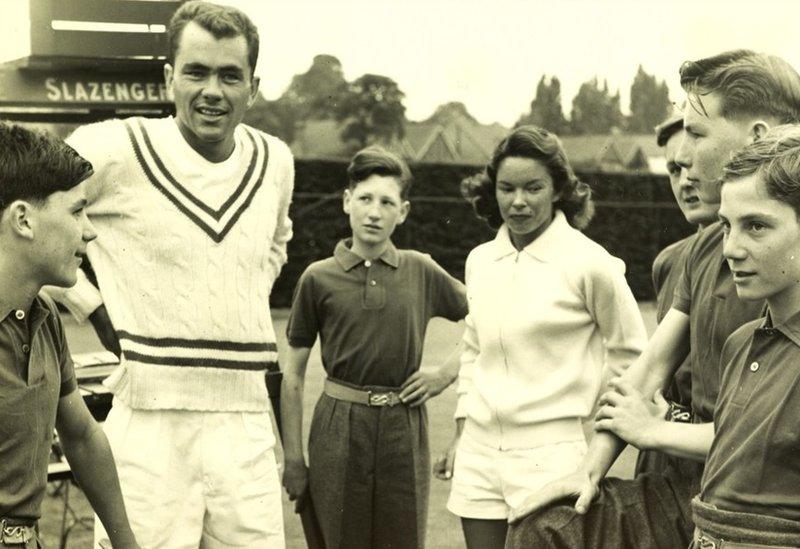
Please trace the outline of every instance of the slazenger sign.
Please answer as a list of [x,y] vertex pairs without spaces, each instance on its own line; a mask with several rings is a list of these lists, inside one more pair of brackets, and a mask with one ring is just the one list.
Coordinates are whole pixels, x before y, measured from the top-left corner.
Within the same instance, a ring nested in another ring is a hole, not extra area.
[[104,73],[100,71],[47,71],[17,70],[0,67],[0,106],[8,105],[48,107],[55,105],[82,107],[139,106],[161,106],[170,104],[171,100],[163,80],[163,74],[159,71],[120,73]]
[[165,83],[145,82],[76,81],[67,81],[51,77],[45,79],[44,84],[46,91],[46,97],[49,101],[62,102],[164,102],[169,101]]

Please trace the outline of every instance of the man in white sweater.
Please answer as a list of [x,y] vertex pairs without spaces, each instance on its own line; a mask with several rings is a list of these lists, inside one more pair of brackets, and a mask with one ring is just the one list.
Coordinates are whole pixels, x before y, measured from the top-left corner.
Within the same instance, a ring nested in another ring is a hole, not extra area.
[[112,120],[79,128],[67,141],[95,166],[95,175],[86,182],[87,212],[99,235],[87,252],[97,276],[98,289],[84,277],[60,299],[80,321],[90,317],[107,348],[121,350],[121,366],[106,382],[116,397],[105,428],[113,450],[132,527],[144,547],[284,547],[284,537],[279,484],[264,372],[277,368],[277,351],[268,300],[272,285],[286,259],[286,244],[292,234],[288,211],[293,185],[293,160],[287,146],[278,139],[239,123],[257,94],[258,78],[253,75],[258,52],[258,33],[252,22],[240,11],[203,2],[188,2],[178,9],[169,25],[170,56],[165,68],[165,81],[176,102],[174,118]]

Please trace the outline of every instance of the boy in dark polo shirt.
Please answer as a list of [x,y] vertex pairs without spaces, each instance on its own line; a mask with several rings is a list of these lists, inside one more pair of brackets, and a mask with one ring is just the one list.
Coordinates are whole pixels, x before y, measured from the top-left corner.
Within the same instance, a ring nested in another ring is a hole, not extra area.
[[128,523],[111,452],[104,434],[92,417],[78,391],[72,363],[57,309],[51,300],[38,296],[43,285],[70,286],[76,282],[76,270],[87,245],[96,235],[84,212],[85,198],[81,182],[92,173],[91,165],[65,144],[47,135],[35,133],[20,127],[0,124],[0,293],[0,547],[37,547],[35,524],[40,517],[54,427],[58,430],[65,453],[75,476],[108,531],[114,547],[138,547]]
[[743,547],[734,543],[776,547],[800,547],[800,432],[797,427],[800,414],[800,126],[774,128],[767,136],[736,154],[726,167],[719,214],[725,235],[723,253],[728,263],[738,295],[744,300],[767,301],[767,316],[743,325],[728,338],[722,353],[722,381],[715,409],[714,436],[708,457],[699,498],[693,500],[693,514],[696,525],[695,547]]
[[[656,128],[656,141],[664,150],[670,185],[677,204],[688,223],[701,228],[717,221],[717,204],[707,204],[698,199],[696,185],[688,179],[686,172],[675,160],[684,136],[683,115],[679,113],[670,117]],[[672,306],[675,289],[681,274],[681,257],[699,233],[695,233],[669,245],[659,253],[653,263],[652,270],[653,285],[656,291],[656,320],[660,323]],[[691,422],[691,359],[688,355],[676,370],[663,394],[669,406],[666,418],[670,421]],[[648,472],[664,472],[671,469],[690,475],[699,481],[702,466],[701,462],[673,456],[654,450],[640,450],[635,469],[635,476]]]
[[[282,393],[285,463],[284,484],[291,499],[300,497],[309,489],[328,549],[412,548],[424,546],[430,471],[427,425],[424,401],[442,391],[455,378],[456,370],[448,365],[435,374],[419,371],[426,324],[434,315],[457,321],[467,316],[466,289],[427,255],[411,250],[396,250],[390,239],[396,226],[404,221],[410,208],[407,196],[412,174],[402,160],[380,148],[370,147],[357,153],[348,168],[349,188],[344,191],[344,211],[349,214],[352,237],[337,244],[333,257],[309,265],[297,284],[287,331],[290,346]],[[303,380],[308,357],[319,333],[322,359],[328,378],[314,413],[309,442],[309,469],[304,462],[301,437]]]
[[[709,427],[719,389],[719,361],[725,339],[740,326],[760,316],[764,303],[739,299],[722,253],[722,227],[716,222],[699,233],[685,253],[678,267],[682,271],[672,305],[642,354],[616,383],[616,392],[605,395],[596,426],[599,431],[592,441],[583,465],[573,474],[549,485],[517,511],[516,519],[538,510],[510,530],[508,547],[684,547],[691,542],[693,528],[690,502],[700,481],[686,474],[644,474],[634,480],[602,479],[626,444],[703,461],[710,445]],[[698,188],[699,199],[708,204],[718,204],[722,171],[731,154],[763,136],[771,126],[800,120],[800,75],[781,58],[739,49],[685,64],[680,68],[681,82],[689,97],[684,112],[685,137],[675,158]],[[693,424],[668,422],[654,415],[645,396],[664,386],[688,352],[691,348],[691,367]],[[568,504],[545,507],[549,502],[569,497]]]

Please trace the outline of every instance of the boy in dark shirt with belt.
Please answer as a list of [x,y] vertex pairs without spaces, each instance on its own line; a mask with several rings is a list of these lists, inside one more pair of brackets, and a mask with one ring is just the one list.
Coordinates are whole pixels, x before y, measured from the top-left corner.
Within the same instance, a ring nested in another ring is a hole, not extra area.
[[736,154],[726,166],[719,216],[724,230],[723,254],[728,263],[740,299],[768,302],[766,317],[745,324],[730,336],[724,346],[721,360],[722,380],[715,410],[713,442],[708,456],[699,497],[693,501],[693,515],[696,527],[694,547],[800,547],[800,433],[797,428],[800,411],[800,126],[787,126],[774,129],[764,138]]
[[58,432],[68,461],[76,478],[105,526],[115,548],[138,547],[128,523],[111,452],[105,436],[90,414],[78,390],[72,362],[57,309],[52,301],[38,294],[43,285],[72,286],[76,281],[76,271],[87,244],[97,236],[84,211],[86,202],[81,182],[92,173],[92,165],[65,144],[51,137],[16,126],[0,125],[0,547],[37,548],[35,525],[39,518],[47,481],[47,472],[54,427]]
[[[440,316],[456,322],[467,315],[465,287],[424,253],[396,249],[390,240],[395,227],[403,222],[411,209],[407,197],[412,175],[403,161],[381,148],[371,147],[357,153],[348,168],[349,187],[344,192],[344,211],[349,214],[352,237],[339,243],[332,257],[309,265],[296,286],[287,332],[290,347],[284,377],[282,405],[285,458],[284,484],[292,500],[310,490],[327,549],[411,548],[424,546],[430,471],[427,423],[424,401],[442,391],[455,378],[456,369],[451,361],[436,374],[419,371],[426,327],[431,317]],[[311,424],[308,470],[303,457],[301,434],[303,381],[308,357],[319,333],[323,366],[328,376]]]

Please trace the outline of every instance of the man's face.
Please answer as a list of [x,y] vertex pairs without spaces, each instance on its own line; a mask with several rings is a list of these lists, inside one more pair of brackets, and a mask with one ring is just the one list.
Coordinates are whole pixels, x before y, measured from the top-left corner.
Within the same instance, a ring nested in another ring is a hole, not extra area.
[[722,201],[719,213],[725,231],[723,253],[730,267],[739,298],[751,300],[766,299],[772,303],[785,304],[800,304],[800,225],[795,210],[786,203],[772,198],[768,195],[764,184],[756,174],[724,183],[722,187]]
[[352,230],[353,241],[363,247],[380,247],[389,240],[397,225],[402,224],[410,209],[409,202],[401,198],[400,185],[396,177],[392,176],[384,176],[375,174],[356,184],[354,188],[345,190],[343,206],[345,213],[349,214],[350,225]]
[[712,204],[706,204],[699,199],[697,188],[687,179],[686,172],[676,161],[676,156],[684,136],[684,130],[679,130],[670,137],[665,145],[665,155],[671,188],[679,208],[689,223],[695,225],[706,225],[716,221],[717,208]]
[[85,212],[86,201],[82,183],[67,191],[62,191],[51,194],[41,206],[35,206],[33,214],[33,233],[35,254],[34,261],[34,271],[40,278],[42,284],[70,287],[77,282],[76,272],[86,252],[86,245],[97,236],[95,231]]
[[691,185],[697,190],[697,196],[706,209],[711,209],[715,211],[719,208],[720,194],[720,183],[724,165],[730,158],[732,153],[744,147],[751,139],[751,127],[748,120],[729,120],[721,115],[722,99],[716,92],[700,96],[691,93],[684,110],[684,137],[676,154],[676,161],[686,172],[687,184]]
[[209,32],[194,22],[190,22],[185,27],[180,37],[175,59],[175,66],[165,65],[165,80],[174,97],[176,108],[176,120],[183,136],[192,147],[205,156],[221,160],[231,153],[234,143],[233,133],[246,111],[255,99],[259,80],[251,77],[246,38],[240,35],[234,37],[217,39]]

